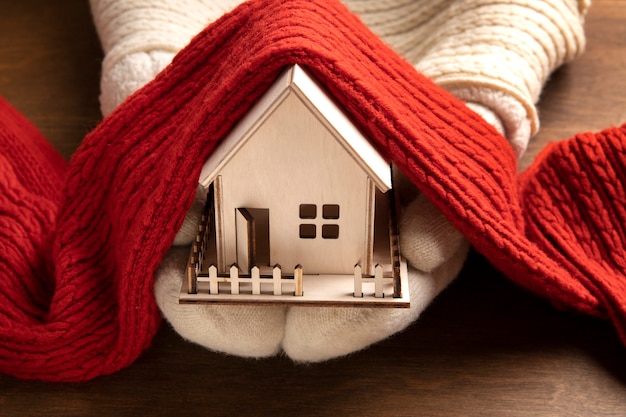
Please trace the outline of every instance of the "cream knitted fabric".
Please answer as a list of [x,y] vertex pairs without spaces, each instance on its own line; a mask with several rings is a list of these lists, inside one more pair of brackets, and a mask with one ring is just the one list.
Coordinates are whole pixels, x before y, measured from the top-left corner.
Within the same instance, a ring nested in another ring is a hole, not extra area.
[[[367,25],[426,75],[465,101],[480,103],[494,110],[505,126],[506,135],[520,156],[525,148],[529,136],[539,128],[535,106],[543,84],[554,69],[581,53],[585,42],[582,23],[590,0],[432,0],[428,1],[386,0],[344,0],[348,7],[360,16]],[[243,1],[240,0],[90,0],[93,16],[104,50],[101,105],[104,114],[108,114],[131,93],[153,78],[190,39],[205,26]]]
[[411,309],[373,309],[292,307],[287,313],[286,330],[282,344],[284,352],[294,360],[301,362],[316,362],[330,359],[357,351],[403,330],[418,318],[420,314],[430,303],[460,272],[470,245],[464,242],[447,262],[440,265],[430,274],[409,267],[409,289],[411,297]]
[[273,355],[280,352],[285,328],[286,307],[248,307],[225,305],[194,305],[178,304],[178,298],[189,253],[188,247],[173,247],[164,258],[157,273],[158,278],[155,283],[155,297],[165,316],[180,335],[187,340],[199,344],[212,350],[244,357],[259,358]]
[[96,27],[105,55],[102,67],[101,90],[101,110],[104,115],[108,115],[128,96],[154,78],[154,76],[170,63],[174,55],[179,51],[203,28],[243,1],[240,0],[90,0],[91,9]]
[[590,1],[584,0],[443,0],[417,1],[394,0],[345,0],[349,6],[370,28],[415,65],[417,69],[463,100],[482,104],[494,110],[503,122],[507,136],[519,156],[525,150],[529,136],[537,131],[539,124],[535,106],[544,83],[555,68],[579,55],[584,48],[585,40],[582,22]]
[[[369,27],[424,73],[468,103],[470,107],[507,136],[516,152],[521,155],[531,134],[538,126],[534,104],[547,77],[554,68],[579,53],[583,46],[582,19],[587,3],[570,0],[421,0],[343,0]],[[282,347],[289,356],[298,361],[319,361],[359,350],[408,326],[428,304],[459,272],[467,253],[467,242],[429,202],[408,183],[400,186],[405,203],[400,221],[402,253],[411,265],[409,279],[412,307],[405,310],[204,306],[179,305],[177,299],[187,252],[174,246],[163,261],[155,283],[155,296],[165,317],[183,337],[211,349],[242,356],[257,357],[275,354]],[[101,84],[101,105],[103,114],[109,114],[129,95],[151,80],[197,32],[243,0],[90,0],[95,23],[105,52]],[[184,246],[192,241],[204,197],[200,192],[174,242]]]

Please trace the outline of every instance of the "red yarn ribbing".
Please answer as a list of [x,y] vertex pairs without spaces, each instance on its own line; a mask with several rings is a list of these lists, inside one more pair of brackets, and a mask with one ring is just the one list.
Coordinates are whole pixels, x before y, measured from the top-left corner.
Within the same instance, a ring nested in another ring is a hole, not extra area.
[[[620,128],[612,128],[596,134],[581,134],[569,140],[550,145],[539,156],[532,167],[520,177],[521,195],[527,221],[527,236],[538,245],[542,256],[554,259],[562,269],[558,278],[561,285],[559,292],[548,295],[558,305],[592,314],[612,318],[624,342],[626,338],[626,192],[624,186],[626,175],[626,124]],[[542,283],[541,279],[524,279],[523,285],[537,292]]]
[[[544,233],[553,225],[553,218],[545,215],[572,202],[552,192],[559,185],[541,178],[551,164],[540,164],[517,185],[515,157],[505,139],[459,101],[421,75],[370,32],[339,0],[252,0],[236,9],[198,35],[157,79],[131,97],[87,136],[67,168],[39,134],[5,103],[0,103],[4,124],[0,138],[0,188],[0,297],[0,371],[25,378],[78,381],[115,371],[131,363],[150,343],[160,321],[152,292],[154,272],[171,243],[193,199],[201,167],[214,148],[287,65],[297,63],[308,69],[330,92],[383,155],[396,163],[485,256],[520,284],[563,305],[598,314],[608,310],[619,328],[625,328],[618,297],[607,293],[622,288],[623,276],[599,279],[596,275],[622,264],[602,261],[614,241],[624,242],[622,232],[605,236],[593,257],[602,267],[568,261],[559,239],[581,238],[581,256],[588,250],[586,230],[559,230],[552,236]],[[598,202],[608,196],[613,173],[605,169],[603,193]],[[593,225],[621,218],[617,211],[593,221]],[[569,221],[571,217],[561,216],[555,222]],[[616,166],[614,175],[624,175]]]

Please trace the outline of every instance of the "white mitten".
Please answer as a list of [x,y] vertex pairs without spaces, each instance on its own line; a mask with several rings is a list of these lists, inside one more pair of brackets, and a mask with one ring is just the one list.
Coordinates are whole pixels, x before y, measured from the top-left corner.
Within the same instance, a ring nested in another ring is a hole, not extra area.
[[[538,127],[535,105],[544,82],[556,67],[580,53],[584,44],[582,17],[587,5],[586,1],[552,0],[537,2],[526,0],[490,1],[476,0],[443,0],[407,2],[400,0],[345,0],[346,4],[378,35],[423,73],[464,101],[508,139],[519,158],[525,150],[529,139]],[[298,361],[319,361],[356,351],[396,333],[409,325],[429,303],[458,273],[467,253],[467,242],[423,195],[419,195],[403,209],[400,224],[400,249],[410,265],[425,272],[410,269],[409,283],[412,306],[408,311],[382,311],[363,309],[313,309],[293,308],[288,311],[283,348],[289,356]]]
[[[534,104],[547,77],[556,67],[580,53],[584,44],[582,21],[587,5],[586,0],[549,0],[538,2],[527,0],[425,0],[408,2],[404,0],[343,0],[374,31],[425,74],[460,98],[507,137],[518,155],[522,155],[530,136],[539,127]],[[198,218],[204,202],[201,191],[157,273],[155,291],[157,302],[165,317],[184,338],[214,350],[247,357],[260,357],[276,354],[281,348],[293,359],[299,361],[319,361],[354,352],[406,328],[430,302],[460,271],[468,251],[468,243],[433,206],[407,182],[398,184],[403,203],[400,221],[401,252],[409,264],[410,309],[381,309],[178,305],[178,298],[189,248],[176,245],[188,245],[194,237]],[[198,31],[243,0],[89,0],[106,56],[103,63],[101,103],[103,114],[108,114],[130,94],[152,79]]]
[[459,273],[467,256],[469,244],[463,239],[456,252],[447,260],[428,273],[409,266],[408,280],[411,305],[409,309],[346,308],[321,308],[291,307],[287,313],[287,320],[282,347],[286,354],[294,360],[300,362],[313,362],[322,361],[353,353],[403,330],[418,318],[420,314],[430,303]]
[[283,338],[286,308],[274,306],[257,306],[215,305],[201,304],[195,305],[179,304],[178,299],[189,254],[189,247],[177,246],[171,248],[163,260],[157,273],[154,292],[157,302],[165,316],[180,335],[187,340],[200,344],[212,350],[245,357],[257,358],[274,355],[280,352]]

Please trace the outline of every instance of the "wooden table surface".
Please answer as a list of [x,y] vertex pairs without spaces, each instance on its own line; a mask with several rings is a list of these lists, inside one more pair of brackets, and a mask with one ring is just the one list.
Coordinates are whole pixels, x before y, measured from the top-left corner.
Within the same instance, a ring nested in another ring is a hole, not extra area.
[[[182,341],[165,323],[148,351],[130,367],[115,374],[80,384],[54,384],[20,380],[0,374],[0,416],[93,416],[97,415],[138,416],[227,416],[234,415],[371,416],[626,416],[626,351],[609,323],[554,310],[550,305],[511,284],[476,253],[471,255],[461,276],[425,311],[420,319],[405,332],[350,357],[308,366],[297,365],[282,357],[256,361],[224,356]],[[86,0],[22,0],[0,2],[0,93],[35,123],[60,152],[68,159],[86,133],[100,121],[98,99],[101,52]],[[587,18],[588,46],[585,56],[557,71],[545,89],[540,105],[542,128],[521,165],[526,166],[547,142],[566,138],[578,132],[596,130],[626,122],[626,1],[596,1]]]

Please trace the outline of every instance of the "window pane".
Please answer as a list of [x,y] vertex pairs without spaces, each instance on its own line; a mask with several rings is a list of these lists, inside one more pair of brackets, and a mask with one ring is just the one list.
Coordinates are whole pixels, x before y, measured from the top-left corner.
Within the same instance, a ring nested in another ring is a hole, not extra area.
[[307,239],[314,239],[316,236],[316,225],[312,224],[301,224],[299,228],[299,234],[300,238]]
[[322,237],[326,239],[338,239],[339,235],[339,226],[337,225],[332,224],[322,225]]
[[315,204],[300,204],[299,209],[299,217],[302,219],[312,219],[316,218],[317,214],[317,208]]
[[339,214],[340,210],[339,205],[333,204],[325,204],[327,205],[323,205],[323,218],[326,219],[339,219]]

